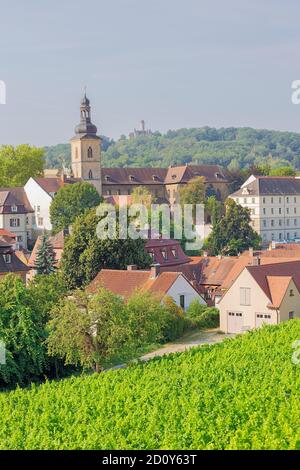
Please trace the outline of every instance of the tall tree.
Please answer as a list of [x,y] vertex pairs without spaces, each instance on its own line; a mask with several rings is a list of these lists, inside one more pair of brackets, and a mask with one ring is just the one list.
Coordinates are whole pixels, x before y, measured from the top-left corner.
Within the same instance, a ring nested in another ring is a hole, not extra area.
[[23,144],[16,147],[10,146],[12,145],[0,147],[0,186],[3,187],[22,186],[27,182],[30,177],[36,177],[43,176],[44,160],[44,149],[33,147]]
[[145,240],[141,238],[135,240],[130,238],[122,239],[118,239],[119,227],[118,222],[115,238],[100,239],[97,235],[97,226],[101,219],[96,214],[96,210],[91,209],[88,213],[84,214],[76,219],[74,223],[72,233],[68,238],[65,244],[61,266],[63,275],[68,287],[73,288],[88,284],[102,268],[125,269],[127,265],[134,264],[141,268],[148,267],[151,263],[151,258],[145,251]]
[[202,176],[198,176],[189,181],[189,183],[181,187],[179,190],[180,203],[182,204],[193,204],[193,205],[197,204],[204,203],[205,197],[205,181]]
[[74,221],[76,217],[84,213],[90,209],[99,205],[101,201],[101,197],[95,187],[91,184],[87,182],[79,182],[74,184],[67,184],[60,189],[52,201],[50,209],[50,217],[53,228],[53,232],[56,233],[64,229],[67,229]]
[[250,247],[257,248],[260,246],[261,239],[260,238],[251,225],[250,210],[235,203],[232,199],[227,199],[225,207],[226,211],[224,216],[214,225],[211,233],[205,243],[204,248],[208,250],[211,255],[216,255],[220,254],[227,255],[237,255]]
[[42,275],[48,275],[54,273],[56,260],[55,259],[55,253],[52,245],[49,239],[48,235],[44,234],[41,238],[40,244],[37,251],[36,259],[35,263],[35,267],[37,274]]

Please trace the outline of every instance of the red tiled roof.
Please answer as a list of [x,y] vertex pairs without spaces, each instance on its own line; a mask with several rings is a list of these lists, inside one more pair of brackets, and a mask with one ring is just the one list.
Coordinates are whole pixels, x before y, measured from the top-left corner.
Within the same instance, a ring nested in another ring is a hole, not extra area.
[[169,167],[165,180],[165,184],[169,184],[176,183],[174,184],[183,183],[187,183],[192,179],[199,176],[203,176],[206,182],[209,183],[227,182],[226,176],[222,168],[218,165],[184,165],[186,166]]
[[60,177],[43,177],[41,178],[36,178],[34,179],[40,186],[45,191],[50,194],[51,193],[57,193],[59,189],[63,186],[67,184],[73,184],[82,181],[80,178],[66,178],[64,179]]
[[166,294],[180,274],[177,272],[167,272],[159,273],[155,279],[151,279],[151,271],[143,271],[135,270],[131,271],[125,270],[118,270],[102,269],[87,288],[87,293],[96,293],[98,289],[102,287],[127,299],[133,294],[135,290],[143,290],[154,293],[161,299]]

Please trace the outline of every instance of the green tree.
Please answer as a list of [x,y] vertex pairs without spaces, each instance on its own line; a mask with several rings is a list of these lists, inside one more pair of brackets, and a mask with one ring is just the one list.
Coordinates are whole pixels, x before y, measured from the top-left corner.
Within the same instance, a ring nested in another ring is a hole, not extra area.
[[56,233],[64,229],[67,229],[74,221],[76,217],[84,213],[90,209],[99,205],[101,201],[101,197],[95,187],[91,184],[87,182],[79,182],[74,184],[67,184],[60,189],[52,201],[50,208],[50,217],[53,228],[53,232]]
[[44,160],[44,149],[33,147],[23,144],[16,147],[10,145],[0,147],[0,186],[3,187],[24,186],[30,177],[36,177],[43,176]]
[[47,341],[49,355],[59,356],[65,360],[65,364],[79,365],[85,368],[92,368],[99,373],[103,368],[115,355],[123,350],[129,342],[130,332],[123,300],[109,291],[101,288],[97,294],[90,296],[83,292],[78,290],[73,293],[72,298],[67,298],[52,310],[48,326],[49,334]]
[[37,309],[35,308],[34,299],[31,292],[27,290],[21,279],[11,274],[9,274],[0,281],[0,340],[5,344],[6,356],[6,364],[0,365],[0,386],[18,384],[23,385],[37,379],[45,372],[47,365],[47,360],[46,351],[43,345],[45,337],[45,331],[41,317]]
[[221,218],[222,214],[223,206],[221,202],[217,200],[215,196],[211,196],[206,199],[205,204],[205,208],[206,214],[210,219],[212,224],[215,224]]
[[37,274],[42,275],[47,275],[52,274],[55,270],[55,264],[56,262],[55,257],[55,253],[52,245],[49,239],[48,235],[44,234],[41,238],[40,244],[37,250],[36,260],[35,263],[35,267]]
[[181,205],[188,204],[193,204],[193,205],[197,204],[204,203],[205,197],[205,182],[204,177],[201,176],[191,179],[188,184],[186,184],[179,189],[179,195]]
[[272,176],[296,176],[297,172],[296,171],[293,167],[289,166],[282,166],[280,167],[276,167],[271,169],[269,175]]
[[130,238],[122,239],[118,239],[118,223],[116,237],[112,239],[108,238],[104,239],[97,238],[97,226],[101,219],[96,214],[96,210],[93,209],[77,218],[74,223],[72,233],[68,238],[65,244],[62,260],[61,267],[64,279],[69,288],[74,288],[86,285],[91,281],[102,268],[125,269],[128,264],[135,264],[141,268],[147,268],[151,263],[151,258],[145,251],[145,240],[140,238],[136,240]]
[[250,210],[235,203],[232,199],[228,199],[225,206],[226,210],[225,214],[213,227],[212,233],[209,236],[204,245],[204,247],[212,255],[216,255],[220,254],[227,255],[236,255],[250,248],[248,247],[259,248],[261,240],[259,236],[253,229],[251,225]]

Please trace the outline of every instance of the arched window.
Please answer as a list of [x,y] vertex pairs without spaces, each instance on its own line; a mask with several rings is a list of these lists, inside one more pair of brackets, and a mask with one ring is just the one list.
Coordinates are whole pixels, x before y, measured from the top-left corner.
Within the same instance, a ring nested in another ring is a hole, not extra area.
[[92,170],[89,170],[89,171],[88,175],[89,179],[93,179],[93,175]]
[[92,147],[88,147],[88,158],[93,158],[93,152]]

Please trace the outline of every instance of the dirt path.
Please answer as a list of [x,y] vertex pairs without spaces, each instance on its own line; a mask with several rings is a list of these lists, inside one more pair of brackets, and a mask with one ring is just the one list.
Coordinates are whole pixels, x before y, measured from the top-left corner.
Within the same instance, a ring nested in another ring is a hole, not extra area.
[[228,337],[233,337],[233,335],[225,334],[220,333],[218,329],[208,329],[206,330],[198,331],[186,334],[181,338],[172,343],[167,343],[162,347],[141,357],[140,359],[146,361],[158,356],[164,356],[162,355],[178,352],[182,352],[196,346],[203,344],[212,344],[217,343],[222,341]]

